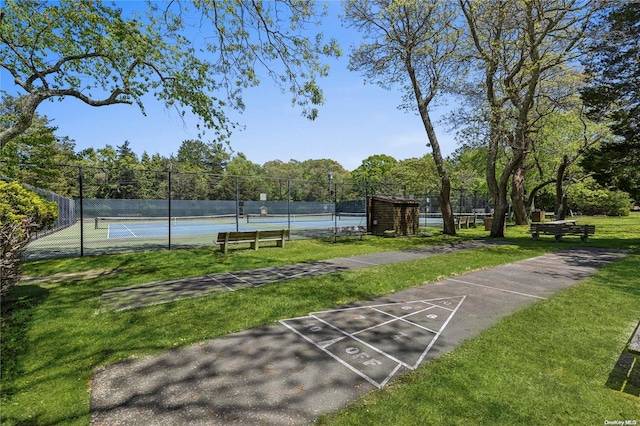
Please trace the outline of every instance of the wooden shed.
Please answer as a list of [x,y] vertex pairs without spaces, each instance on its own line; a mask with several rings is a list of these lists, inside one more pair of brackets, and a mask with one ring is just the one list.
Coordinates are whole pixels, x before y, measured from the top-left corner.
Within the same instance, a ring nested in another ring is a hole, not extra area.
[[385,235],[390,231],[396,235],[406,236],[419,234],[419,200],[396,197],[380,196],[372,196],[368,198],[368,204],[367,225],[368,231],[374,235]]

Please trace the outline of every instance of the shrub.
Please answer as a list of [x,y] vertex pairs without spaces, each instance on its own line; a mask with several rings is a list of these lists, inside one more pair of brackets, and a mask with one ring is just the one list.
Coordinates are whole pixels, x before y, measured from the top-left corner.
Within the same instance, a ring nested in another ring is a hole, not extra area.
[[600,186],[591,180],[584,183],[573,185],[569,190],[569,200],[571,208],[584,214],[591,215],[628,216],[630,213],[632,201],[627,193],[619,190],[613,191]]
[[30,240],[32,232],[50,227],[54,222],[57,216],[57,205],[52,202],[48,202],[39,197],[36,193],[26,189],[17,183],[7,183],[0,180],[0,297],[5,296],[18,280],[19,268],[25,248]]

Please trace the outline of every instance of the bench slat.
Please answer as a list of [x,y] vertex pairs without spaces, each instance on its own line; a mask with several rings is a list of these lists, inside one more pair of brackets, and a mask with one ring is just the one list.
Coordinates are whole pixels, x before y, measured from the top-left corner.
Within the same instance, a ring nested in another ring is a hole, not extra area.
[[556,241],[560,241],[564,235],[579,235],[583,242],[587,242],[589,235],[595,235],[595,225],[556,224],[550,224],[536,223],[530,225],[530,232],[534,239],[539,239],[539,233],[548,234],[554,234]]
[[217,238],[214,243],[221,246],[221,250],[226,254],[228,253],[228,248],[230,244],[234,244],[249,243],[252,249],[258,250],[260,242],[276,242],[278,247],[285,247],[285,241],[288,236],[288,230],[282,229],[283,230],[245,231],[219,232]]

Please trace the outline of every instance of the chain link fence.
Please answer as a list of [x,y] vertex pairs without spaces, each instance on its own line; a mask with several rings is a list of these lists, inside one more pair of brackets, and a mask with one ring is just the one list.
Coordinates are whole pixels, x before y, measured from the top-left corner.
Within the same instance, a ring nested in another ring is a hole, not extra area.
[[[437,219],[440,211],[437,196],[429,194],[407,194],[403,185],[391,183],[361,184],[352,181],[338,182],[331,179],[316,181],[249,176],[240,176],[133,169],[129,170],[100,167],[59,166],[58,179],[48,180],[33,176],[29,179],[18,179],[20,183],[31,179],[38,186],[49,184],[48,188],[29,187],[59,205],[59,218],[54,228],[35,236],[26,251],[26,260],[46,258],[93,255],[153,249],[168,249],[203,246],[212,247],[218,232],[263,229],[288,229],[292,239],[331,236],[336,226],[366,226],[366,198],[373,195],[396,196],[420,200],[424,226],[441,226]],[[487,197],[458,190],[451,199],[456,212],[486,211],[489,207]]]

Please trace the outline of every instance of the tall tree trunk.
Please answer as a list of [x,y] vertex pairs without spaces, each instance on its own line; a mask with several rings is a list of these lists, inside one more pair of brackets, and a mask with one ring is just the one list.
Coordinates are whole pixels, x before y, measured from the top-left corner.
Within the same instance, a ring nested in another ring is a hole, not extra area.
[[566,196],[563,189],[563,183],[567,167],[571,164],[567,155],[564,155],[563,160],[558,169],[556,174],[555,191],[555,205],[554,212],[559,220],[563,220],[565,219],[568,208]]
[[449,235],[456,235],[455,223],[450,199],[451,185],[450,179],[442,156],[437,137],[428,113],[425,113],[422,117],[422,109],[421,114],[427,135],[428,135],[436,168],[440,177],[440,191],[438,198],[443,218],[443,233]]
[[455,223],[450,198],[451,185],[450,180],[435,131],[428,110],[428,106],[436,92],[435,86],[426,97],[424,96],[411,61],[411,57],[409,55],[405,61],[405,65],[410,78],[421,119],[428,137],[437,171],[440,178],[440,192],[438,197],[443,217],[443,233],[449,235],[456,235]]
[[524,185],[525,179],[525,171],[522,161],[514,171],[512,178],[511,198],[513,205],[514,217],[516,225],[524,225],[528,224],[528,216],[525,201]]
[[504,237],[505,222],[509,207],[507,199],[508,189],[508,184],[517,166],[520,162],[522,158],[523,153],[514,151],[514,157],[509,160],[502,172],[498,181],[496,174],[497,153],[499,149],[499,144],[497,140],[499,134],[496,134],[493,138],[489,148],[489,158],[486,171],[487,177],[487,182],[494,199],[494,215],[490,237],[500,238]]

